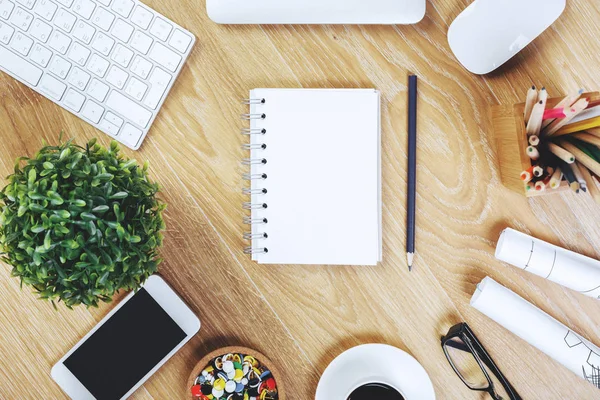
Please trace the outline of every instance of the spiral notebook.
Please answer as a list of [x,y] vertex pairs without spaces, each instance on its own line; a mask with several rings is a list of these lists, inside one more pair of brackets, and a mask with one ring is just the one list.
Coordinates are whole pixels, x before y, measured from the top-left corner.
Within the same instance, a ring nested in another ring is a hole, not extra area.
[[244,191],[251,198],[243,207],[248,210],[244,221],[252,227],[244,236],[251,243],[244,251],[252,255],[252,259],[260,263],[275,264],[375,265],[382,259],[381,202],[381,158],[380,93],[372,89],[254,89],[247,101],[250,113],[243,116],[250,124],[241,131],[251,138],[245,146],[251,155],[243,161],[250,169],[243,177],[250,183]]

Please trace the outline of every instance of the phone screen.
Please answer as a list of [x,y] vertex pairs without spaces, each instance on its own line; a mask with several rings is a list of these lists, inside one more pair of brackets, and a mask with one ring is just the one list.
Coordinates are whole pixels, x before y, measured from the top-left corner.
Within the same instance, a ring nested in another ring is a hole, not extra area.
[[142,288],[133,296],[110,318],[64,361],[64,364],[97,400],[119,400],[166,356],[186,338],[186,334],[143,287]]

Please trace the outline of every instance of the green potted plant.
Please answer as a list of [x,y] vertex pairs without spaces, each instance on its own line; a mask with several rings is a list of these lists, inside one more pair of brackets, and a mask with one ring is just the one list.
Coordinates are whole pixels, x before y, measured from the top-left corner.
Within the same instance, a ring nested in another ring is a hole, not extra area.
[[145,280],[156,271],[159,263],[158,250],[162,243],[162,231],[165,227],[162,214],[166,206],[157,197],[159,186],[148,179],[148,163],[141,166],[119,154],[119,145],[113,141],[108,149],[91,140],[85,147],[77,146],[70,140],[57,146],[45,146],[32,158],[21,157],[17,160],[13,174],[8,177],[8,184],[0,192],[0,258],[12,267],[12,275],[34,288],[42,299],[61,301],[69,308],[80,304],[97,307],[99,301],[110,302],[114,294],[121,289],[138,289]]

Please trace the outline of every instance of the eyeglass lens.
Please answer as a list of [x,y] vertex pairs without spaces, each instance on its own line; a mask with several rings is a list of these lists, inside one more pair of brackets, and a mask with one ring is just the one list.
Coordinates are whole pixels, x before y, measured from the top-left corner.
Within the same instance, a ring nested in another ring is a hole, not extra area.
[[[465,382],[471,389],[480,390],[484,390],[489,389],[489,383],[484,373],[476,359],[465,342],[459,337],[455,337],[444,343],[445,350],[451,362],[454,366],[459,374]],[[499,397],[497,400],[506,399],[510,399],[510,397],[492,371],[482,362],[483,365],[488,375],[492,380],[494,385],[494,390]]]

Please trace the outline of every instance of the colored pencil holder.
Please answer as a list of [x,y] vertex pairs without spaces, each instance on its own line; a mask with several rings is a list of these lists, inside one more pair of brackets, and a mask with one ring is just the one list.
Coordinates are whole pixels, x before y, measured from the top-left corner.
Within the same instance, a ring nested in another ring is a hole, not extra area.
[[[245,347],[235,346],[218,349],[212,352],[203,357],[196,365],[193,369],[187,381],[187,386],[186,390],[189,391],[195,383],[197,377],[202,373],[203,369],[209,365],[210,361],[220,356],[231,353],[251,355],[261,362],[261,364],[268,368],[271,372],[277,384],[278,400],[286,400],[283,378],[278,369],[271,360],[261,353]],[[199,398],[190,394],[187,398],[194,400],[198,400]]]
[[[542,196],[561,192],[569,189],[568,183],[562,181],[560,187],[556,189],[542,191],[526,190],[526,185],[520,178],[520,174],[532,166],[531,160],[526,153],[526,149],[529,145],[524,118],[525,102],[510,106],[506,105],[500,105],[492,107],[492,121],[501,178],[503,185],[511,190],[529,197]],[[556,97],[547,99],[547,108],[554,108],[564,97]],[[596,100],[600,98],[600,92],[583,93],[582,97]]]

